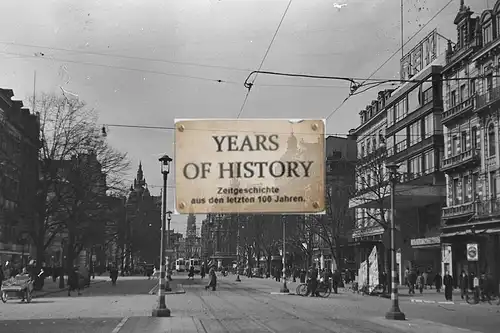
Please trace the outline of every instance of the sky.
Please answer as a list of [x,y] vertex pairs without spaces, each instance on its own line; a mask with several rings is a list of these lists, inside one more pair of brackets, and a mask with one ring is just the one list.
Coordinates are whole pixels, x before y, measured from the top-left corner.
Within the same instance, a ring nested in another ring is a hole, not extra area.
[[[49,0],[0,1],[0,87],[13,89],[16,99],[25,100],[32,96],[36,70],[36,92],[60,92],[60,88],[75,94],[99,112],[99,121],[107,127],[109,143],[120,151],[127,152],[133,166],[130,171],[130,184],[134,178],[138,163],[142,161],[144,172],[152,194],[158,194],[162,183],[158,157],[166,153],[173,156],[173,131],[115,127],[113,125],[173,126],[175,118],[237,118],[247,91],[243,84],[251,70],[257,70],[264,58],[262,70],[307,74],[366,78],[396,52],[395,56],[374,74],[374,78],[399,78],[399,60],[401,56],[401,5],[399,0],[293,0],[267,55],[265,55],[290,0]],[[240,118],[327,118],[349,94],[349,85],[342,81],[303,79],[258,75]],[[405,43],[451,0],[403,0],[403,33]],[[359,125],[359,112],[377,96],[375,89],[351,98],[326,121],[328,134],[343,135]],[[455,41],[457,35],[453,22],[461,0],[454,0],[403,48],[407,51],[437,26],[439,33]],[[494,0],[465,0],[475,13],[494,6]],[[185,232],[186,216],[177,215],[172,218],[173,229]],[[175,191],[174,174],[169,179],[168,206],[173,207]]]

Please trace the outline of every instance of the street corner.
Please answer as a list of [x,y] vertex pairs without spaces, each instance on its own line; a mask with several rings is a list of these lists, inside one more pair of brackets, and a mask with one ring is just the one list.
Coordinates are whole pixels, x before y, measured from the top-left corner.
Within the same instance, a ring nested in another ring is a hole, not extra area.
[[455,333],[459,332],[464,333],[482,333],[478,331],[470,330],[435,322],[422,319],[416,319],[408,318],[405,320],[390,320],[380,317],[365,317],[364,320],[379,326],[385,327],[389,329],[409,333],[436,332],[443,333]]

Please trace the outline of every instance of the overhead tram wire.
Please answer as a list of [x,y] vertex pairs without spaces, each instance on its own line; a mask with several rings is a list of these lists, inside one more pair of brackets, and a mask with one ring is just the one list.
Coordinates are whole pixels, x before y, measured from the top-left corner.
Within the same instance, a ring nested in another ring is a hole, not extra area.
[[[369,75],[367,79],[360,84],[362,85],[371,78],[400,52],[408,43],[412,40],[438,16],[442,12],[455,0],[450,0],[438,11],[416,32],[404,43],[385,61],[373,72]],[[337,112],[354,93],[350,92],[346,99],[327,116],[326,119],[327,120]]]
[[[266,51],[258,68],[258,71],[260,71],[268,55],[280,29],[285,18],[291,5],[293,0],[289,0],[289,1],[286,8],[282,15],[279,23],[267,48]],[[239,119],[243,112],[249,97],[251,90],[251,89],[255,82],[257,78],[257,74],[252,81],[252,82],[247,85],[243,84],[247,88],[247,92],[244,99],[237,116],[237,119]]]
[[[135,129],[147,129],[169,131],[173,131],[177,129],[172,126],[159,126],[145,125],[125,124],[121,124],[107,123],[103,125],[103,132],[106,132],[105,128],[108,127],[122,128]],[[217,132],[226,133],[235,130],[232,128],[227,128],[211,129],[209,130],[200,128],[200,129],[193,128],[191,129],[186,129],[186,131],[194,131]],[[325,133],[325,136],[348,136],[350,133]],[[282,133],[274,131],[272,132],[266,132],[262,131],[258,133],[267,134],[283,134],[289,135],[289,132],[284,132]],[[407,137],[420,136],[420,134],[402,134],[400,135],[396,134],[393,136],[398,137],[402,136]],[[363,137],[379,137],[379,133],[373,133],[371,134],[363,135]],[[239,133],[255,133],[255,131],[251,130],[238,130]],[[478,130],[479,129],[485,130],[487,128],[485,124],[484,126],[477,126]],[[295,134],[316,135],[309,133],[302,133],[298,132]]]

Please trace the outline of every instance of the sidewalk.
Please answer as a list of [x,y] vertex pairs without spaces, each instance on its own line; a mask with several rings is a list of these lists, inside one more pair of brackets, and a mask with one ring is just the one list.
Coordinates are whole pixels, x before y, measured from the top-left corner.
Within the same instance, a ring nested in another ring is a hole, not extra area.
[[[35,297],[41,297],[52,294],[60,292],[67,291],[68,290],[67,281],[67,276],[65,276],[65,287],[62,289],[59,288],[59,278],[54,282],[51,278],[47,278],[45,279],[43,289],[39,291],[35,291],[34,294]],[[110,279],[108,278],[95,276],[97,277],[95,279],[91,279],[90,284],[92,285],[105,282]]]

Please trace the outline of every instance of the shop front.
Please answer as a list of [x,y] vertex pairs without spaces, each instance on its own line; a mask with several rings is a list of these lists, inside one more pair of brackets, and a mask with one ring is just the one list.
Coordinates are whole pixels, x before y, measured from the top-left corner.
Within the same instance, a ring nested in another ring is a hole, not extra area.
[[430,276],[434,276],[437,272],[441,272],[441,240],[439,236],[433,236],[435,237],[416,238],[410,240],[411,247],[413,250],[413,259],[410,264],[411,268],[415,269],[422,273],[425,272],[429,273]]

